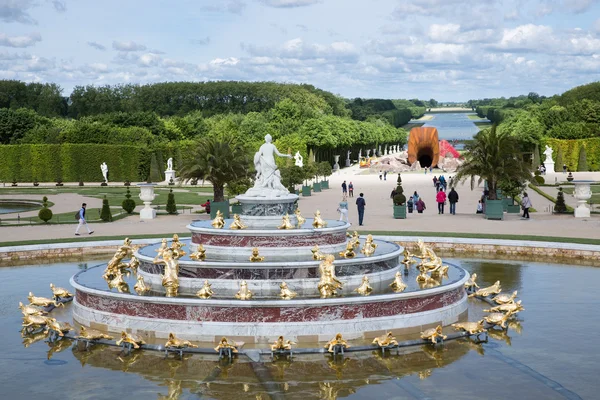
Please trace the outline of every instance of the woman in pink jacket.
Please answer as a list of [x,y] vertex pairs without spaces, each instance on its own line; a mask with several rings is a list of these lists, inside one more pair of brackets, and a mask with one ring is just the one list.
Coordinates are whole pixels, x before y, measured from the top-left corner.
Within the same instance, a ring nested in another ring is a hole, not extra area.
[[438,214],[443,214],[444,212],[444,207],[446,200],[446,193],[441,188],[436,195],[436,200],[438,204]]

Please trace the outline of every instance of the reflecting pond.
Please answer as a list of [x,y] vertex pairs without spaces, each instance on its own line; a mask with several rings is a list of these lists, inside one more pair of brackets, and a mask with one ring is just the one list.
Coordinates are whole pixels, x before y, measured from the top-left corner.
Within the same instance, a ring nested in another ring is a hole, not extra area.
[[[328,399],[341,398],[364,399],[408,398],[454,399],[509,398],[522,399],[597,398],[598,349],[594,344],[594,334],[600,330],[600,321],[597,317],[600,301],[596,288],[600,278],[600,268],[523,261],[499,261],[454,258],[446,260],[478,274],[478,284],[483,287],[500,280],[504,291],[518,290],[525,309],[507,331],[491,333],[488,343],[477,344],[470,340],[452,341],[436,348],[429,345],[404,349],[399,353],[382,357],[378,352],[352,353],[337,361],[326,355],[299,355],[290,360],[253,362],[242,356],[230,364],[220,363],[215,356],[188,355],[182,360],[147,351],[125,356],[115,347],[93,346],[88,352],[73,347],[69,340],[50,347],[41,337],[20,338],[21,317],[17,302],[25,300],[29,291],[39,296],[50,296],[49,282],[68,288],[69,278],[79,270],[96,265],[99,261],[46,264],[0,268],[0,330],[3,340],[0,362],[0,383],[3,398],[76,399],[112,399],[121,397],[129,399],[177,398],[244,399]],[[469,320],[479,320],[486,305],[473,298],[469,303]],[[70,305],[51,311],[58,320],[70,320]]]
[[437,113],[433,114],[425,114],[433,117],[433,119],[426,122],[424,127],[437,127],[439,139],[452,140],[466,140],[471,139],[479,130],[479,129],[468,116],[470,113]]

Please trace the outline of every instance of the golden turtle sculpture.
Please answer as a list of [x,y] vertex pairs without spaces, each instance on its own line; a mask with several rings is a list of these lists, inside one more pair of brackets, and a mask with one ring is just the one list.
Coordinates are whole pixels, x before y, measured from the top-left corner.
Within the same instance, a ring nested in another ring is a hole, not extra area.
[[41,315],[24,315],[23,320],[22,327],[24,331],[32,331],[36,330],[40,328],[45,328],[48,323],[49,318]]
[[289,340],[285,341],[283,336],[279,336],[277,340],[271,345],[271,351],[287,351],[292,350],[292,346],[296,344],[296,343]]
[[167,348],[176,348],[180,349],[189,347],[192,348],[197,348],[198,346],[191,343],[190,341],[177,338],[173,333],[169,333],[168,340],[165,344],[166,349]]
[[466,283],[464,285],[465,289],[471,291],[471,290],[475,290],[475,288],[479,288],[478,284],[476,282],[477,278],[477,274],[476,273],[472,273]]
[[80,333],[78,337],[76,338],[80,339],[84,339],[92,341],[103,339],[109,340],[113,340],[113,337],[107,334],[105,334],[97,330],[89,328],[84,328],[86,327],[82,326],[80,328]]
[[135,349],[139,349],[140,345],[143,345],[147,343],[142,339],[142,338],[137,335],[123,331],[121,333],[121,337],[120,339],[116,341],[116,346],[120,346],[123,344],[128,344]]
[[59,300],[62,298],[70,298],[75,296],[67,290],[63,288],[59,287],[57,287],[52,283],[50,283],[50,287],[53,293],[53,297],[55,300]]
[[498,294],[501,292],[501,288],[500,281],[496,281],[493,285],[483,288],[478,289],[477,291],[469,295],[468,297],[485,297],[489,296],[493,294]]
[[456,323],[451,325],[455,330],[468,332],[471,335],[477,335],[486,331],[483,324],[485,320],[481,320],[476,322],[468,322]]
[[297,293],[291,290],[288,286],[286,282],[282,282],[280,285],[280,292],[279,297],[284,300],[288,300],[292,299],[297,296]]
[[334,338],[327,342],[327,344],[323,347],[328,349],[327,351],[330,353],[334,353],[334,348],[339,345],[343,347],[344,348],[349,348],[350,346],[343,338],[341,333],[337,333]]
[[401,273],[398,270],[395,275],[394,281],[389,285],[392,289],[394,292],[399,293],[404,291],[407,287],[407,285],[403,282]]
[[421,339],[426,340],[430,340],[435,345],[440,337],[443,340],[447,339],[447,336],[443,334],[441,325],[439,325],[435,328],[431,328],[421,332]]
[[499,294],[492,298],[492,301],[499,305],[514,303],[514,299],[516,298],[518,291],[514,291],[512,294],[502,293]]
[[237,344],[235,344],[229,343],[228,339],[226,337],[222,337],[222,338],[219,343],[214,349],[216,352],[220,352],[220,350],[225,349],[231,349],[232,354],[233,353],[238,353],[238,348]]
[[512,314],[513,313],[507,312],[509,313],[502,313],[494,312],[494,313],[487,314],[489,315],[483,317],[483,318],[489,325],[496,326],[498,325],[504,329],[506,329],[506,323]]
[[29,315],[45,315],[48,313],[45,311],[41,308],[37,306],[29,305],[25,305],[21,302],[19,302],[19,308],[24,316]]
[[369,283],[369,279],[365,274],[362,279],[361,285],[355,289],[353,290],[361,295],[366,296],[368,296],[373,290]]
[[71,325],[67,322],[58,321],[54,318],[48,318],[47,321],[46,329],[46,333],[49,333],[51,330],[55,332],[58,336],[63,337],[65,333],[67,333],[70,331],[74,330],[73,326]]
[[372,344],[376,344],[381,347],[396,346],[398,346],[398,343],[396,339],[393,335],[392,332],[388,332],[380,337],[376,337],[372,342]]
[[30,303],[30,305],[34,306],[47,307],[52,305],[57,306],[64,306],[63,304],[56,301],[57,300],[42,297],[38,297],[34,296],[32,292],[29,292],[28,299]]
[[521,303],[521,300],[517,301],[518,302],[504,304],[493,307],[492,308],[483,310],[483,311],[488,312],[500,312],[507,313],[516,314],[519,312],[524,310],[524,308]]

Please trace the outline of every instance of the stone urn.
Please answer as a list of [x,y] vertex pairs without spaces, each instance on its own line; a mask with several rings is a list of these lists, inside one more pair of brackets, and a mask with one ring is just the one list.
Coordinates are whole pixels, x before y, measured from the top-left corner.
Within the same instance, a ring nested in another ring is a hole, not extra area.
[[157,185],[150,183],[145,183],[137,185],[140,187],[140,191],[139,198],[144,202],[144,208],[140,212],[140,219],[156,219],[156,210],[151,207],[151,202],[155,199],[156,195],[154,192],[154,187]]
[[572,181],[575,186],[574,195],[578,202],[578,207],[575,209],[574,214],[576,218],[590,218],[590,209],[587,205],[587,201],[591,198],[592,194],[590,184],[594,181],[588,180],[574,180]]
[[335,162],[333,166],[333,171],[338,172],[340,168],[339,161],[340,155],[334,155],[334,160]]

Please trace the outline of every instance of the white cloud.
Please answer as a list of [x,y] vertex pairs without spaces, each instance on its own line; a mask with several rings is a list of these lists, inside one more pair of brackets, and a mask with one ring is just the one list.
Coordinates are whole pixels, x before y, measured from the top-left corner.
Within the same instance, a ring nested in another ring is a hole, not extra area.
[[127,52],[133,52],[146,50],[146,46],[141,44],[136,43],[132,41],[113,41],[112,44],[113,49],[120,51]]
[[596,0],[565,0],[565,3],[568,9],[569,9],[575,13],[582,13],[588,11],[588,10],[593,4],[599,2]]
[[105,51],[106,49],[107,48],[103,45],[93,41],[90,41],[86,43],[91,47],[101,51]]
[[459,24],[454,24],[433,24],[429,27],[428,34],[429,39],[434,42],[447,43],[488,43],[496,40],[501,36],[498,30],[492,29],[479,29],[467,31],[464,31]]
[[33,33],[28,35],[18,36],[9,36],[3,33],[0,33],[0,46],[12,47],[17,48],[29,47],[34,45],[42,40],[40,33]]
[[521,51],[525,50],[534,51],[542,50],[547,46],[554,46],[553,31],[552,27],[541,25],[527,24],[511,29],[505,29],[501,41],[496,47],[496,48],[509,51]]
[[314,44],[304,42],[301,38],[296,38],[285,42],[281,45],[269,46],[258,46],[242,44],[242,48],[246,50],[251,56],[266,56],[289,59],[324,59],[354,62],[358,59],[359,53],[355,46],[351,43],[343,41],[338,42],[334,42],[328,45]]
[[277,8],[292,8],[308,6],[323,2],[320,0],[260,0],[264,5]]
[[34,0],[0,0],[0,20],[6,22],[16,22],[26,24],[35,24],[37,23],[31,16],[29,12],[30,9],[37,5]]

